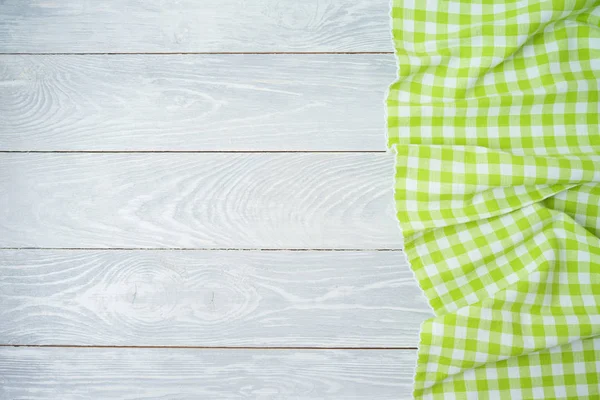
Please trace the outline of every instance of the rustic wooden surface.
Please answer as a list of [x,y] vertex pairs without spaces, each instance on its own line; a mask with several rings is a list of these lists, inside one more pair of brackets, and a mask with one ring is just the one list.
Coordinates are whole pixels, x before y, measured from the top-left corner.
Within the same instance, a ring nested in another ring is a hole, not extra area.
[[390,177],[393,172],[393,157],[387,154],[369,153],[286,153],[220,154],[208,153],[186,154],[37,154],[11,153],[0,156],[0,215],[3,222],[0,226],[0,247],[85,248],[146,248],[373,249],[400,249],[400,235],[394,216]]
[[402,252],[262,251],[172,251],[4,250],[0,254],[0,344],[29,344],[159,346],[211,346],[380,347],[416,347],[419,324],[432,314],[412,279]]
[[105,0],[101,2],[82,0],[3,0],[0,4],[0,52],[26,53],[168,52],[291,52],[300,51],[323,52],[391,51],[388,16],[389,0],[356,1],[352,0],[171,0]]
[[263,54],[209,55],[186,54],[180,55],[13,56],[0,54],[0,89],[3,93],[0,108],[0,150],[48,151],[57,150],[97,151],[101,150],[220,151],[329,151],[385,151],[385,120],[382,111],[382,97],[396,69],[394,55],[336,54],[301,55]]
[[415,351],[392,352],[384,350],[271,350],[166,349],[38,348],[0,348],[0,398],[7,399],[190,399],[313,400],[317,399],[372,400],[388,400],[409,399],[415,359]]
[[396,77],[394,57],[391,53],[387,0],[362,1],[340,0],[150,0],[64,1],[0,0],[0,393],[0,399],[336,399],[410,399],[419,324],[431,315],[401,252],[401,241],[394,217],[392,189],[393,157],[385,152],[385,89]]

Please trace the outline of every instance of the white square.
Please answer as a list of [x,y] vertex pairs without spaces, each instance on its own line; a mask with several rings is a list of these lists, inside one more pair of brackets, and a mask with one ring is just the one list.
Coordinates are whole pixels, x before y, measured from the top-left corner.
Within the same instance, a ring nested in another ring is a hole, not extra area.
[[[490,297],[494,295],[500,290],[499,286],[495,283],[493,283],[486,286],[486,290],[488,294]],[[512,314],[511,317],[512,319]]]
[[552,62],[550,63],[549,64],[549,70],[551,74],[561,74],[561,67],[559,62]]
[[560,170],[559,168],[550,166],[551,167],[547,167],[548,177],[551,180],[559,180],[560,176]]
[[452,354],[452,358],[456,360],[463,360],[465,356],[465,353],[463,349],[455,348],[454,347]]
[[428,276],[435,276],[439,273],[435,264],[427,264],[424,268],[425,271]]
[[473,262],[477,261],[483,258],[481,251],[478,249],[476,248],[470,251],[469,251],[467,255],[468,255],[469,259]]
[[[546,23],[551,21],[552,20],[553,12],[549,10],[542,10],[540,14],[541,21],[540,26],[541,26]],[[556,42],[552,42],[550,43],[554,43]]]
[[427,85],[432,86],[434,82],[434,79],[435,75],[428,73],[426,75],[425,73],[422,77],[421,83]]
[[472,239],[472,235],[468,232],[470,231],[462,230],[458,232],[458,235],[459,239],[463,242],[470,242]]
[[[535,52],[535,48],[533,45],[529,44],[522,47],[522,54],[524,58],[530,58],[535,57],[536,53]],[[537,72],[538,68],[536,67],[529,67],[531,68],[535,68]]]
[[[481,308],[480,312],[480,316],[481,320],[487,321],[491,321],[493,319],[491,310],[488,308]],[[486,338],[479,338],[480,341],[488,341],[488,337],[484,337]]]
[[476,363],[484,363],[488,361],[489,355],[486,353],[484,353],[476,352],[474,358]]
[[530,110],[530,114],[535,115],[541,115],[543,112],[543,105],[541,104],[535,104],[531,106]]
[[506,5],[502,3],[494,3],[493,6],[493,13],[495,14],[499,14],[505,12],[506,9]]
[[473,304],[479,301],[479,299],[475,293],[470,293],[464,298],[468,305],[469,304]]
[[450,13],[454,13],[458,14],[461,13],[460,4],[459,2],[448,2],[447,5],[449,14]]
[[419,130],[420,134],[421,137],[426,138],[432,138],[433,136],[433,127],[428,125],[421,125]]
[[[580,374],[585,374],[587,369],[586,370],[585,362],[575,362],[573,365],[574,369],[574,373],[579,375]],[[578,342],[580,342],[579,340]]]
[[[518,35],[517,39],[518,45],[516,46],[521,47],[528,41],[529,37],[527,34],[521,34],[523,35]],[[518,15],[527,15],[524,13],[520,14]]]
[[[582,71],[582,67],[580,62],[570,62],[569,64],[569,68],[571,72],[580,72]],[[573,47],[576,48],[578,47]],[[569,40],[571,40],[570,38]],[[577,40],[579,40],[578,38]]]
[[438,24],[434,22],[425,21],[427,22],[424,23],[425,27],[425,31],[427,34],[434,35],[437,33],[437,28]]
[[[500,400],[502,399],[501,394],[499,390],[489,390],[488,393],[488,399],[491,400]],[[475,395],[477,396],[476,393]]]
[[455,393],[444,393],[444,399],[447,400],[457,400],[457,397]]
[[524,177],[528,178],[532,178],[536,176],[537,172],[537,168],[535,166],[531,165],[525,165],[524,168]]
[[444,79],[444,83],[443,85],[448,88],[456,88],[457,86],[457,78],[449,76],[446,76]]
[[525,12],[522,12],[517,15],[516,23],[520,25],[524,25],[529,24],[530,21],[529,16],[530,15]]
[[512,176],[513,172],[512,164],[504,164],[500,165],[500,171],[501,175],[506,176]]
[[489,380],[493,380],[498,379],[498,371],[495,367],[491,367],[486,369],[486,375],[488,379]]
[[451,137],[455,136],[455,127],[453,126],[446,126],[442,129],[444,130],[444,135],[447,136],[451,136]]
[[[474,118],[478,115],[479,109],[478,107],[468,107],[466,111],[466,117],[470,118]],[[469,78],[467,81],[467,87],[472,87],[476,81],[476,78]]]
[[473,127],[467,126],[469,127],[465,127],[465,137],[467,138],[474,139],[478,137],[478,129],[477,127]]
[[585,306],[595,306],[597,303],[597,297],[594,295],[582,295],[581,298],[584,305]]
[[559,298],[560,305],[563,307],[571,307],[572,305],[571,296],[567,295],[560,295]]
[[406,187],[412,190],[414,190],[418,185],[418,181],[407,177],[406,179],[405,177],[405,183]]
[[513,312],[506,310],[501,310],[501,312],[502,320],[506,323],[512,323],[514,319],[513,316]]
[[[491,73],[486,73],[483,78],[483,85],[486,86],[493,86],[495,83],[495,75]],[[498,107],[493,107],[496,108]],[[497,115],[499,114],[494,114]]]
[[483,13],[483,9],[481,4],[477,4],[473,3],[470,6],[470,14],[477,16],[481,15]]
[[532,350],[536,348],[536,343],[533,337],[524,335],[522,338],[523,346],[527,351]]
[[542,369],[540,365],[531,365],[529,366],[530,376],[533,377],[541,377],[542,375]]
[[576,385],[576,392],[579,398],[587,398],[585,397],[589,396],[589,389],[588,385]]
[[469,282],[466,276],[462,275],[460,276],[455,278],[454,280],[454,284],[459,288],[461,288],[468,285],[468,281]]
[[465,164],[461,162],[453,162],[452,165],[452,171],[453,173],[457,173],[464,174],[465,172]]
[[578,326],[580,322],[579,319],[580,318],[576,315],[565,315],[565,320],[568,325]]
[[405,203],[406,210],[410,212],[418,212],[420,208],[419,203],[420,205],[420,203],[414,200],[405,200],[404,205]]
[[429,117],[433,116],[433,107],[431,106],[423,105],[420,109],[421,116],[425,117]]
[[500,344],[504,346],[511,347],[513,346],[513,336],[509,334],[502,334],[500,340]]
[[[539,127],[532,127],[531,132],[531,136],[534,137],[540,137],[544,136],[544,132],[543,128]],[[543,116],[542,119],[544,118]]]
[[516,71],[512,70],[505,70],[504,73],[505,81],[508,83],[516,82],[518,79],[517,74],[516,76]]
[[444,250],[450,248],[450,244],[447,238],[448,237],[441,237],[436,240],[438,247],[440,250]]
[[467,328],[463,326],[456,326],[454,336],[459,339],[466,339],[467,337]]
[[436,286],[435,289],[438,295],[439,296],[441,297],[446,295],[448,292],[448,290],[446,286],[444,285],[438,285],[440,286]]
[[523,301],[525,303],[523,304],[532,305],[536,303],[537,295],[536,293],[527,293]]
[[437,172],[442,170],[441,165],[441,160],[435,159],[431,159],[430,162],[429,167],[430,165],[430,169]]
[[545,399],[543,387],[535,386],[537,387],[533,387],[532,390],[533,399]]
[[441,355],[441,347],[437,346],[431,346],[429,349],[429,353],[432,355],[437,356]]

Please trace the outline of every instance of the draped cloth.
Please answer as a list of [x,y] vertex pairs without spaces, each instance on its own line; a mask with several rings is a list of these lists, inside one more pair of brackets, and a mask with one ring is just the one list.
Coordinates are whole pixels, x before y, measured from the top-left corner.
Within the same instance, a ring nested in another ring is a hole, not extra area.
[[417,399],[600,399],[600,3],[596,1],[546,1],[392,0],[392,30],[398,65],[398,80],[391,85],[387,102],[389,147],[396,153],[395,200],[406,253],[415,276],[436,316],[422,324],[414,393]]

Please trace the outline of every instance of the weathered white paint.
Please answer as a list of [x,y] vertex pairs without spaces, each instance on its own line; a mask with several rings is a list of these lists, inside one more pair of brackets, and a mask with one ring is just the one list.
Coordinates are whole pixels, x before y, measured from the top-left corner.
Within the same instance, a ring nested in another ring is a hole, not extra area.
[[394,156],[382,153],[362,153],[206,154],[42,154],[6,153],[0,156],[0,247],[89,248],[174,248],[383,249],[400,247],[400,236],[395,219],[392,190],[390,183]]
[[0,4],[0,52],[42,52],[46,53],[89,52],[277,52],[304,51],[392,51],[388,20],[389,0],[356,1],[352,0],[192,0],[105,0],[100,2],[85,0],[3,0]]
[[402,252],[256,251],[132,251],[0,250],[0,344],[205,346],[382,347],[416,346],[419,324],[432,314],[412,277]]
[[167,55],[23,56],[0,55],[0,150],[119,150],[264,151],[385,150],[385,124],[383,100],[386,89],[396,72],[394,55],[359,55],[337,54],[302,55],[244,55]]
[[312,351],[284,350],[222,350],[186,349],[34,348],[0,348],[0,399],[65,399],[179,399],[202,400],[225,399],[278,400],[343,400],[395,400],[410,399],[415,357],[415,351],[380,350],[374,351],[355,350],[351,351],[331,350]]
[[[0,344],[256,347],[252,349],[148,348],[0,347],[0,399],[209,399],[378,400],[410,398],[415,357],[414,350],[277,350],[268,347],[380,347],[415,346],[419,322],[430,314],[398,251],[263,251],[259,249],[370,249],[399,247],[391,192],[392,156],[374,154],[53,154],[0,154],[0,247],[216,248],[257,249],[252,251],[86,250],[0,250]],[[171,54],[190,52],[389,52],[388,0],[174,0],[38,1],[0,0],[0,53],[172,53],[160,55],[0,55],[0,151],[42,151],[360,151],[384,150],[383,95],[396,70],[392,55],[308,54]]]

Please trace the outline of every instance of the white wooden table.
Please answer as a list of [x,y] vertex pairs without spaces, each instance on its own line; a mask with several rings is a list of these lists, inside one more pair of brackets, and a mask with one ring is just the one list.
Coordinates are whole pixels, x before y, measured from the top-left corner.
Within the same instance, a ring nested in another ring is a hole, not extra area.
[[431,314],[412,278],[401,251],[391,192],[393,158],[385,152],[384,94],[396,71],[388,23],[388,0],[104,0],[3,0],[0,7],[0,399],[410,399],[419,324]]

